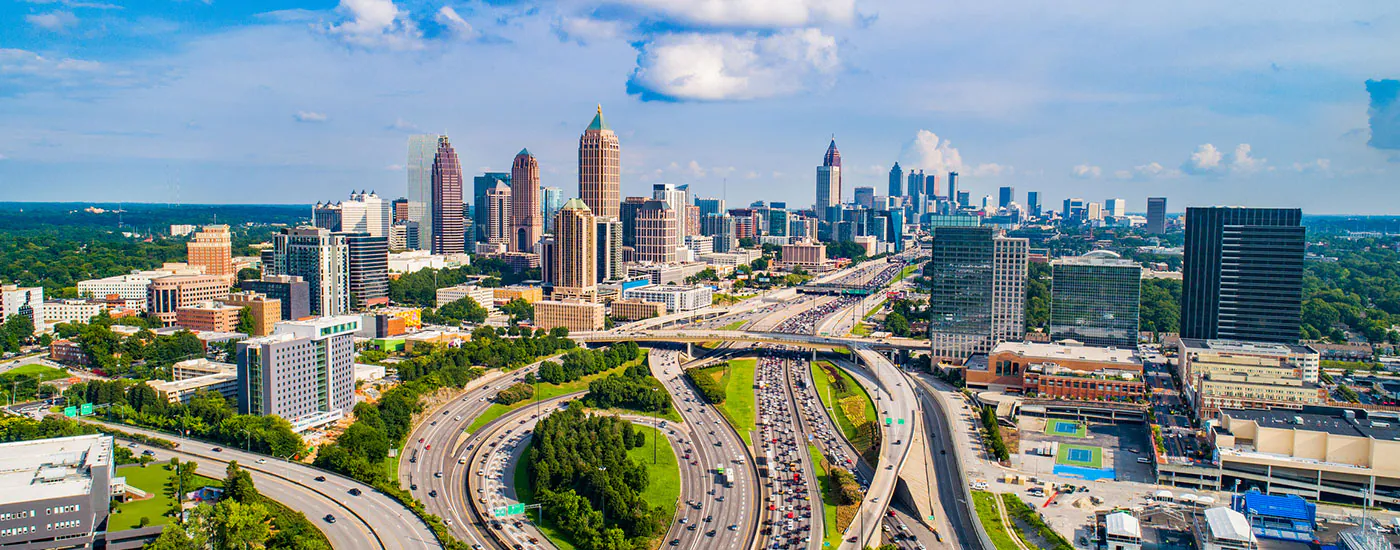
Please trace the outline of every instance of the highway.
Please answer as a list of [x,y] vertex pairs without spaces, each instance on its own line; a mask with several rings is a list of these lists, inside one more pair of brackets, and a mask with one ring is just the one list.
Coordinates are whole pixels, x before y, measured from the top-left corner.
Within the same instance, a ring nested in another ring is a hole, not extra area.
[[[855,346],[852,350],[875,378],[880,389],[871,396],[877,400],[878,419],[884,427],[879,463],[893,467],[877,469],[855,519],[844,533],[841,548],[862,548],[878,541],[879,525],[893,492],[898,475],[905,462],[914,425],[915,397],[902,372],[881,355],[863,346]],[[883,424],[888,418],[889,424]]]
[[822,513],[820,489],[813,460],[820,459],[809,455],[808,432],[793,396],[790,372],[792,361],[782,353],[767,352],[759,358],[756,379],[759,386],[757,400],[761,438],[759,445],[768,471],[764,527],[765,547],[820,549],[823,543],[821,535],[826,527]]
[[[716,549],[746,550],[752,547],[758,532],[759,486],[754,464],[737,432],[685,381],[678,351],[653,350],[650,363],[652,374],[664,383],[691,434],[687,447],[701,476],[683,475],[681,493],[685,504],[666,536],[666,541],[679,541],[670,547],[682,550]],[[733,486],[727,487],[718,471],[721,466],[734,474]]]
[[949,399],[923,375],[910,375],[918,388],[917,392],[922,408],[930,456],[934,462],[938,502],[941,506],[942,517],[952,529],[942,535],[955,547],[976,550],[994,550],[984,547],[982,536],[977,535],[984,530],[974,515],[970,503],[969,481],[966,477],[963,461],[971,459],[964,454],[968,452],[954,434],[950,415],[961,413],[951,408],[965,406],[960,402]]
[[[179,449],[166,450],[140,445],[156,452],[156,456],[167,460],[172,456],[199,462],[201,473],[220,479],[228,461],[235,460],[250,473],[258,490],[271,498],[303,513],[327,535],[335,548],[379,548],[385,550],[399,550],[437,548],[441,546],[426,525],[406,507],[389,497],[358,481],[300,464],[153,431],[89,419],[85,421],[101,424],[127,432],[157,437],[179,443]],[[327,513],[336,517],[334,524],[324,520]]]

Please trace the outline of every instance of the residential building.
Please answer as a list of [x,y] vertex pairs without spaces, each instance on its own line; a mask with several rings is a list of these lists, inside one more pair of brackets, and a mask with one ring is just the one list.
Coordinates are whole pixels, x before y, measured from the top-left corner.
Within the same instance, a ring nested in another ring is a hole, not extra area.
[[179,308],[186,306],[204,303],[224,298],[228,295],[230,288],[224,277],[208,275],[173,275],[152,280],[148,287],[147,303],[149,312],[167,327],[177,325]]
[[687,235],[684,240],[686,248],[692,251],[696,255],[714,253],[714,237],[694,235]]
[[591,301],[597,297],[597,223],[590,208],[583,200],[575,198],[567,201],[555,219],[555,250],[553,259],[554,295]]
[[236,278],[236,272],[233,266],[231,256],[231,236],[228,225],[211,225],[203,227],[202,231],[195,233],[193,239],[187,243],[187,250],[188,264],[195,267],[203,268],[204,274],[223,277],[231,286]]
[[1267,342],[1251,342],[1181,338],[1178,347],[1178,376],[1182,384],[1182,396],[1187,405],[1195,408],[1201,419],[1213,418],[1220,409],[1297,409],[1310,405],[1320,405],[1328,402],[1326,389],[1319,385],[1319,353],[1304,345]]
[[211,361],[206,358],[197,358],[177,362],[172,365],[172,379],[178,381],[222,373],[235,374],[238,366],[234,364]]
[[620,299],[611,302],[609,315],[616,321],[634,321],[663,316],[668,314],[664,303],[644,301],[640,299]]
[[828,223],[834,223],[840,220],[831,218],[829,211],[831,207],[841,205],[841,160],[840,155],[833,138],[823,158],[823,164],[817,168],[816,191],[816,200],[815,207],[819,216],[825,213]]
[[43,330],[47,321],[45,317],[45,304],[42,287],[20,287],[16,285],[0,285],[0,324],[15,315],[23,315],[30,318],[36,331]]
[[1224,207],[1187,208],[1180,329],[1183,338],[1222,339],[1279,342],[1295,342],[1299,340],[1306,230],[1301,224],[1300,209]]
[[533,252],[535,244],[543,234],[543,213],[538,160],[526,149],[522,149],[512,162],[511,206],[511,252]]
[[192,331],[207,332],[236,332],[240,313],[242,308],[217,302],[206,302],[178,307],[176,311],[176,325]]
[[553,232],[553,221],[558,211],[562,208],[564,201],[562,190],[557,187],[541,187],[541,198],[543,218],[543,232],[548,233]]
[[433,167],[440,140],[447,136],[432,134],[409,136],[406,165],[407,181],[407,220],[418,223],[420,249],[428,249],[432,242],[432,231],[435,226],[433,216],[434,209],[433,176]]
[[173,224],[169,226],[169,232],[171,237],[182,237],[193,233],[197,230],[197,226],[189,224]]
[[633,299],[664,304],[667,311],[674,312],[694,311],[711,305],[713,292],[712,287],[700,285],[675,286],[671,285],[651,285],[623,290],[623,299]]
[[932,284],[930,295],[931,320],[930,325],[931,348],[934,357],[964,359],[975,353],[988,353],[1000,342],[1021,340],[1024,335],[1025,282],[1028,270],[1029,241],[1024,238],[1007,238],[991,226],[973,227],[942,227],[935,231],[931,250]]
[[0,486],[6,489],[0,493],[0,543],[6,548],[30,550],[66,548],[95,548],[100,546],[113,495],[115,441],[110,435],[82,435],[78,436],[0,443]]
[[435,297],[435,307],[440,308],[448,304],[468,297],[483,307],[490,309],[494,308],[495,304],[493,289],[473,284],[462,284],[456,286],[437,289]]
[[534,303],[534,325],[538,328],[550,329],[558,327],[562,327],[571,332],[584,332],[602,330],[605,325],[605,304],[573,299],[564,300],[544,300]]
[[289,275],[301,277],[308,285],[310,292],[310,304],[311,314],[320,316],[339,315],[350,311],[350,251],[344,235],[335,234],[320,228],[299,227],[295,228],[285,228],[278,234],[274,235],[272,261],[270,273],[276,275]]
[[1167,199],[1164,197],[1148,197],[1146,231],[1150,234],[1164,234],[1166,231],[1166,207]]
[[264,336],[270,334],[276,323],[282,319],[282,308],[281,301],[261,293],[246,290],[241,292],[231,293],[225,298],[221,302],[230,306],[241,308],[248,308],[253,320],[253,325],[250,336]]
[[483,214],[485,226],[485,235],[484,242],[500,246],[508,250],[513,250],[511,240],[511,218],[513,211],[512,188],[498,181],[495,186],[486,191],[486,209]]
[[677,261],[676,254],[681,242],[678,232],[677,212],[667,201],[659,199],[647,200],[637,212],[635,246],[636,258],[638,262],[673,263]]
[[251,291],[266,296],[268,300],[277,300],[280,310],[280,320],[298,320],[311,315],[311,287],[301,276],[283,275],[264,276],[261,280],[248,280],[240,283],[240,288],[245,291]]
[[622,224],[623,246],[630,247],[635,247],[636,243],[636,224],[637,214],[641,207],[649,200],[645,197],[626,197],[623,201],[620,207],[620,220]]
[[82,348],[81,344],[67,339],[56,339],[50,345],[50,352],[49,356],[50,360],[63,364],[85,366],[90,363],[90,358]]
[[620,217],[620,144],[616,135],[605,122],[599,105],[595,117],[580,137],[578,154],[579,162],[579,196],[594,216],[605,217]]
[[387,238],[366,233],[340,233],[344,238],[348,253],[349,278],[348,283],[350,306],[355,309],[363,309],[380,305],[385,305],[389,302],[388,287],[388,245]]
[[511,286],[493,288],[493,300],[498,307],[516,299],[519,299],[532,304],[543,299],[543,288],[539,286],[517,285],[509,285]]
[[665,201],[675,215],[675,248],[683,247],[683,240],[688,224],[686,219],[688,200],[688,192],[686,186],[676,186],[672,184],[659,183],[653,185],[653,199]]
[[1145,399],[1149,392],[1144,380],[1142,362],[1135,349],[1123,349],[1094,347],[1073,343],[1001,342],[992,349],[985,364],[978,362],[969,366],[965,374],[968,387],[1027,394],[1050,399],[1113,400],[1119,401]]
[[[92,318],[109,309],[109,306],[105,302],[93,300],[73,299],[65,299],[61,300],[52,300],[44,302],[42,318],[46,324],[50,326],[60,323],[88,323]],[[36,329],[41,328],[36,325]]]
[[237,350],[240,414],[275,415],[288,420],[299,431],[342,418],[354,405],[354,333],[359,330],[360,318],[355,316],[328,316],[309,320],[279,322],[271,335],[238,342]]
[[826,255],[826,247],[820,243],[808,241],[799,242],[782,245],[783,260],[781,265],[792,267],[799,266],[811,270],[824,270],[828,265]]
[[390,250],[395,251],[420,250],[420,229],[416,221],[401,221],[394,224],[390,227],[388,241]]
[[[439,136],[431,174],[432,191],[431,216],[432,228],[430,235],[432,252],[436,254],[449,254],[466,252],[463,214],[463,174],[458,157],[447,136]],[[328,313],[337,314],[345,310],[341,310]]]
[[1093,346],[1108,346],[1122,348],[1136,348],[1138,338],[1142,268],[1135,262],[1123,259],[1117,254],[1103,249],[1077,257],[1057,259],[1051,262],[1052,272],[1050,334],[1056,340],[1072,339]]

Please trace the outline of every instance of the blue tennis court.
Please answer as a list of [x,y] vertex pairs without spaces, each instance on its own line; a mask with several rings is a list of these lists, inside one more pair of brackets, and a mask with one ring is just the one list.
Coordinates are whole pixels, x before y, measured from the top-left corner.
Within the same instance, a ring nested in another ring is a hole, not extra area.
[[1059,422],[1055,424],[1055,431],[1062,434],[1076,434],[1079,430],[1078,425],[1073,423]]
[[1068,457],[1069,461],[1087,463],[1091,461],[1093,457],[1093,453],[1088,449],[1072,448],[1068,450]]
[[1051,419],[1046,422],[1044,432],[1047,434],[1068,437],[1083,438],[1087,436],[1087,425],[1081,422],[1058,419]]

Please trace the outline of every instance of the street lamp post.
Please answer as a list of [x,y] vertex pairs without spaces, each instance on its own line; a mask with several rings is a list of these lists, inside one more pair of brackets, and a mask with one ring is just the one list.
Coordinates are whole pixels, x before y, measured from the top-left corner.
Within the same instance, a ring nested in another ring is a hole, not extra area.
[[[656,432],[653,437],[653,464],[656,465],[657,463],[657,449],[658,441],[661,436],[661,429],[659,425],[655,427]],[[660,390],[657,388],[652,388],[651,391],[656,392]]]
[[[605,530],[606,526],[606,483],[600,489],[600,511],[602,518],[602,525]],[[601,472],[606,472],[607,468],[605,467],[597,467],[597,470]]]

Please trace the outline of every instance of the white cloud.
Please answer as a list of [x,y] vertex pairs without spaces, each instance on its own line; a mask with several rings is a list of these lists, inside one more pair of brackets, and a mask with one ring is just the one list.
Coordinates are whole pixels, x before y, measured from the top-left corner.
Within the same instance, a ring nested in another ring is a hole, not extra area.
[[764,36],[754,33],[740,35],[685,33],[663,35],[642,45],[637,67],[629,82],[629,91],[641,94],[643,99],[690,100],[710,101],[755,99],[791,95],[819,82],[829,81],[839,67],[836,39],[817,29],[797,29]]
[[971,174],[978,177],[996,177],[1006,175],[1011,175],[1016,170],[1012,167],[995,163],[984,163],[974,167]]
[[405,165],[399,164],[393,164],[385,167],[386,170],[393,171],[402,171],[405,169]]
[[54,12],[39,14],[28,14],[25,18],[31,25],[52,31],[61,31],[78,23],[78,19],[73,13],[65,11],[54,11]]
[[906,169],[923,169],[927,172],[938,173],[963,170],[963,164],[959,151],[947,140],[942,139],[933,132],[926,130],[919,130],[914,139],[905,145],[900,155],[900,159]]
[[760,175],[755,171],[750,170],[752,171],[747,172],[744,177],[747,179],[757,179]]
[[692,24],[706,26],[754,28],[769,28],[798,27],[828,23],[848,24],[856,19],[855,0],[613,0],[613,3],[634,7],[670,19]]
[[413,132],[420,131],[420,128],[416,125],[401,118],[396,118],[394,122],[389,125],[388,129],[400,131]]
[[599,41],[614,39],[624,35],[626,31],[621,23],[617,21],[583,17],[564,16],[554,21],[552,27],[555,33],[563,41],[573,41],[583,45]]
[[422,48],[422,33],[408,16],[407,12],[400,11],[392,0],[341,0],[336,10],[346,15],[348,19],[338,24],[332,24],[326,29],[330,33],[340,37],[349,44],[369,48],[386,48],[396,50],[409,50]]
[[1252,148],[1250,144],[1239,144],[1232,153],[1227,155],[1218,149],[1212,144],[1208,143],[1199,146],[1189,159],[1182,164],[1181,171],[1187,174],[1195,176],[1220,176],[1228,173],[1241,174],[1250,174],[1264,169],[1268,160],[1251,156]]
[[696,160],[691,160],[687,166],[688,171],[695,177],[700,178],[704,177],[706,175],[706,171]]
[[1158,162],[1151,162],[1146,164],[1135,166],[1131,169],[1118,170],[1114,172],[1114,177],[1121,180],[1144,181],[1152,179],[1175,177],[1180,175],[1181,171],[1166,168]]
[[450,6],[442,6],[435,16],[434,20],[448,30],[456,37],[465,39],[475,36],[475,31],[472,26],[467,22]]
[[1101,167],[1092,165],[1083,164],[1075,166],[1072,170],[1072,174],[1076,177],[1086,179],[1092,179],[1100,177],[1102,173]]
[[294,116],[295,119],[300,122],[308,122],[315,123],[324,122],[327,120],[327,116],[323,113],[308,111],[298,111]]
[[1330,159],[1322,158],[1316,160],[1304,163],[1293,163],[1292,170],[1302,173],[1331,174],[1331,170]]

